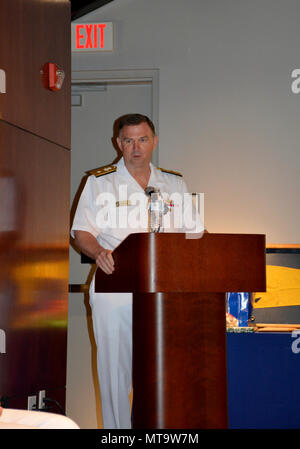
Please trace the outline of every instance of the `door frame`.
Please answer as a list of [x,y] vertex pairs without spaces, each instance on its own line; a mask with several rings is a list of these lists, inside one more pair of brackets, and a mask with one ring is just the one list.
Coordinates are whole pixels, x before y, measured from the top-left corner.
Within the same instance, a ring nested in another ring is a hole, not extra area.
[[[71,80],[71,84],[86,83],[106,83],[131,84],[135,84],[147,82],[151,84],[151,109],[152,119],[156,128],[157,134],[159,134],[159,69],[142,69],[122,70],[116,69],[118,70],[88,70],[72,71]],[[156,151],[153,152],[152,161],[157,167],[159,164],[159,147],[157,147]]]

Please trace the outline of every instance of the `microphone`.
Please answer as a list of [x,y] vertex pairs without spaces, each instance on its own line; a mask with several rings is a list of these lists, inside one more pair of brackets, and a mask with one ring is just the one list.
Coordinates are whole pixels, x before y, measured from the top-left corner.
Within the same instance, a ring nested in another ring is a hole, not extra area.
[[149,209],[149,222],[150,232],[159,232],[163,230],[163,215],[168,212],[168,207],[165,203],[159,189],[151,186],[147,186],[145,190],[145,194],[149,197],[150,201],[148,211]]
[[145,188],[145,194],[150,197],[152,196],[150,195],[156,191],[156,189],[154,187],[150,186],[149,186]]

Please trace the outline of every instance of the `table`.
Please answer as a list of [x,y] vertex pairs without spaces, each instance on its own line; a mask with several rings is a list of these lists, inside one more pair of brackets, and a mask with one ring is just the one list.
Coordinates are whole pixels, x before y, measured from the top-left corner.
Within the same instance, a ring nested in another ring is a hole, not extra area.
[[300,428],[300,351],[300,333],[296,336],[289,332],[280,333],[227,333],[228,391],[229,427],[234,428],[272,429],[279,428],[283,429]]

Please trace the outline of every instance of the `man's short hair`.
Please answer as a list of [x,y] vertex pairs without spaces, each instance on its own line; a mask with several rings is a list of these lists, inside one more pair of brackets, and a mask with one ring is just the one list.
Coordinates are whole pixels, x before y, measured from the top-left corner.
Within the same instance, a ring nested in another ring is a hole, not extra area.
[[155,127],[152,121],[146,116],[141,114],[135,113],[133,114],[129,114],[125,115],[120,119],[118,127],[118,132],[119,136],[120,136],[122,128],[125,126],[133,126],[138,125],[142,123],[147,123],[150,128],[153,135],[155,135],[156,134]]

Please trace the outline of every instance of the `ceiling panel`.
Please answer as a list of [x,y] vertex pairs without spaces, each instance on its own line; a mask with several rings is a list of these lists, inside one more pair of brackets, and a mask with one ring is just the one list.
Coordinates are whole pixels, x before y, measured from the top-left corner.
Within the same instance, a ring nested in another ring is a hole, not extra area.
[[85,15],[86,14],[103,6],[113,1],[114,0],[71,0],[71,20],[74,20]]

